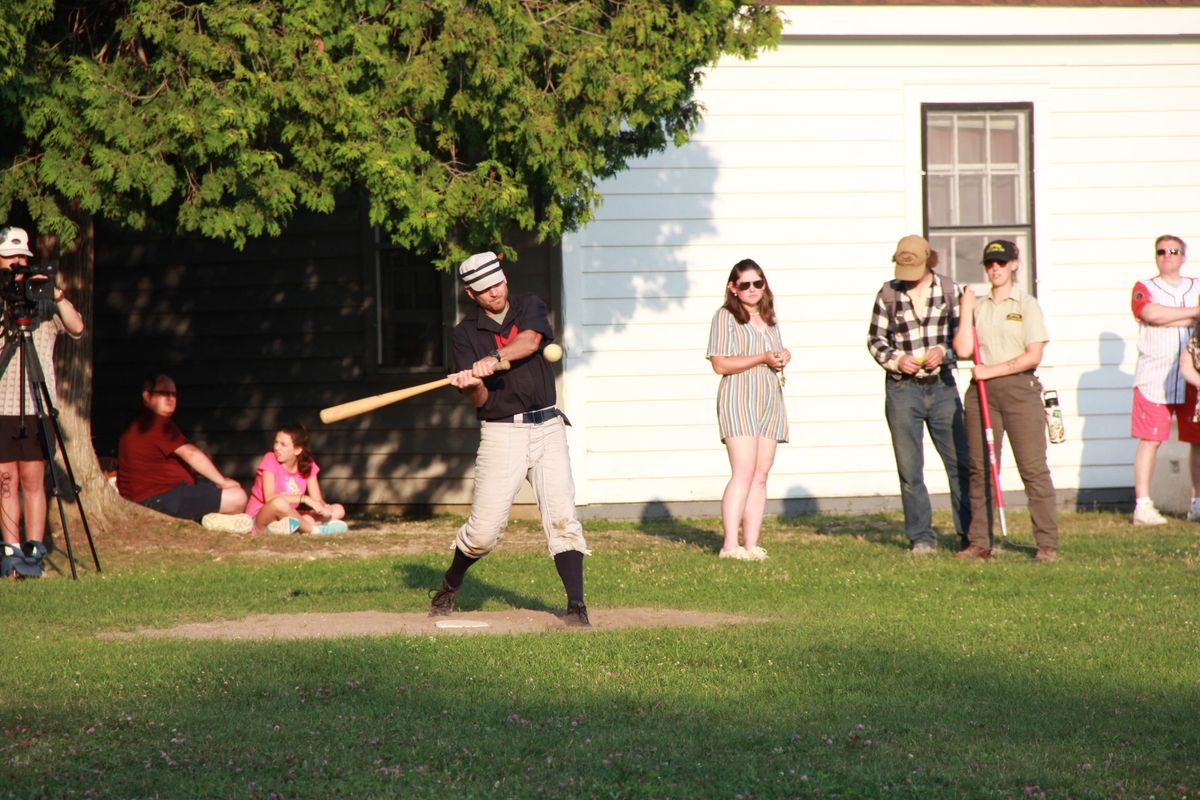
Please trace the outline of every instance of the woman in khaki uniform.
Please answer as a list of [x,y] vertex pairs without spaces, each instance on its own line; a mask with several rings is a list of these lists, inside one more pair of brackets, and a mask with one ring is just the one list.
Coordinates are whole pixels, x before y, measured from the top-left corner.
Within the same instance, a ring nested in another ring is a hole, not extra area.
[[1019,251],[1013,242],[997,239],[984,248],[983,263],[991,289],[986,297],[977,298],[968,286],[961,299],[961,323],[952,343],[959,358],[973,357],[973,330],[977,331],[981,359],[972,370],[972,381],[963,401],[970,458],[970,489],[972,520],[968,534],[969,546],[954,557],[965,559],[985,559],[991,556],[990,517],[987,506],[990,478],[986,462],[981,410],[976,380],[987,381],[988,404],[994,436],[996,458],[1000,460],[1003,437],[1006,431],[1027,497],[1037,548],[1036,561],[1056,561],[1059,543],[1055,492],[1046,458],[1047,443],[1042,387],[1034,371],[1041,361],[1048,337],[1039,303],[1014,282],[1019,263]]

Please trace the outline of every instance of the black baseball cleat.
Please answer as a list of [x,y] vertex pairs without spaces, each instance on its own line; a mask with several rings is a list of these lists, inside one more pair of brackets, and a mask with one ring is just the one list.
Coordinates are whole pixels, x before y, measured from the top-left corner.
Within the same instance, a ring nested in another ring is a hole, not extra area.
[[591,627],[586,606],[582,603],[575,603],[573,602],[568,604],[567,610],[563,618],[565,624],[572,627]]
[[454,602],[458,589],[450,586],[444,577],[437,589],[431,593],[432,601],[429,616],[448,616],[454,611]]

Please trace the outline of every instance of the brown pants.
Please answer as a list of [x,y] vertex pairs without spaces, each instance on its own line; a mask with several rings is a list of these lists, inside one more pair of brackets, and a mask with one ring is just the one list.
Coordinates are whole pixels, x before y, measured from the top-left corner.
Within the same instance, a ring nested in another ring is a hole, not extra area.
[[[1039,548],[1058,549],[1059,541],[1055,492],[1046,458],[1047,436],[1041,384],[1033,374],[1018,374],[987,380],[986,386],[997,460],[1003,463],[1001,451],[1006,431],[1024,485],[1036,543]],[[993,490],[990,472],[986,460],[986,448],[977,386],[973,380],[964,398],[964,413],[970,458],[970,493],[972,519],[968,535],[971,545],[991,547],[990,515],[988,509]]]

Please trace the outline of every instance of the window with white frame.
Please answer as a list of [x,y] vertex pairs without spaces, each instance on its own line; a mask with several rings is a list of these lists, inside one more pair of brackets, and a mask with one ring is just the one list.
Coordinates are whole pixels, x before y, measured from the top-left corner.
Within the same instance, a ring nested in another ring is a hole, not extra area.
[[984,283],[981,258],[984,245],[992,239],[1008,239],[1018,244],[1022,267],[1016,276],[1026,290],[1034,292],[1035,255],[1033,243],[1032,103],[975,105],[927,104],[922,105],[924,188],[924,206],[928,241],[939,254],[940,268],[959,283]]

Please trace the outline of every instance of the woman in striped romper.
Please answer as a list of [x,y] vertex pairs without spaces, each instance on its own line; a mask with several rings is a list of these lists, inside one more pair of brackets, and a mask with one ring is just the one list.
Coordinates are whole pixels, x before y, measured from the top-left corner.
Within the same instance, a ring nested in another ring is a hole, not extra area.
[[[719,557],[743,560],[764,560],[768,555],[758,544],[764,514],[768,473],[774,461],[777,444],[788,440],[788,427],[783,395],[783,370],[792,356],[783,345],[774,310],[773,295],[760,266],[748,258],[733,266],[728,279],[724,305],[715,313],[711,326],[707,356],[715,372],[722,375],[718,390],[717,407],[720,434],[728,453],[733,474],[722,496],[723,545]],[[744,545],[738,545],[740,524]]]

